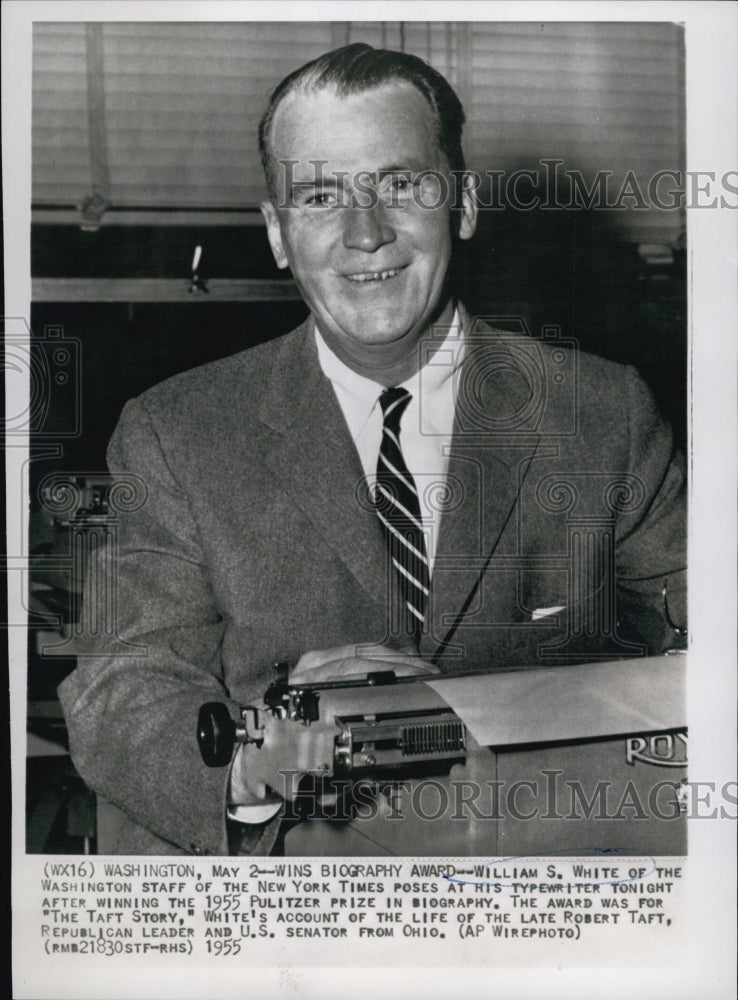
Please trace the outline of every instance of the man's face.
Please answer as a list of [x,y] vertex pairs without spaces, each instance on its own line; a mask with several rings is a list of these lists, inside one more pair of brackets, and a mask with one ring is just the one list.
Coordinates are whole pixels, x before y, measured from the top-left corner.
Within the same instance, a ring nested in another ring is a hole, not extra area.
[[[262,205],[275,258],[279,267],[289,267],[326,340],[345,362],[364,372],[396,364],[411,354],[430,323],[450,318],[446,280],[452,245],[450,209],[454,199],[453,180],[436,138],[433,112],[422,94],[414,86],[398,80],[355,95],[338,97],[333,90],[292,94],[278,107],[273,124],[271,147],[277,180],[277,204]],[[471,197],[465,193],[459,235],[466,239],[474,232],[475,212]],[[423,171],[440,172],[448,181],[447,197],[435,173],[417,180]]]

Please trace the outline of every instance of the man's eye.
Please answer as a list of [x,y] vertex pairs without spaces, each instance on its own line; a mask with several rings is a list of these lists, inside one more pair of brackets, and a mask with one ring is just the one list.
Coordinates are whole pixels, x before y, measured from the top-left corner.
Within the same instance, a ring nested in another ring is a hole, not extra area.
[[413,184],[410,176],[403,174],[387,175],[382,182],[381,187],[385,192],[390,191],[401,193],[409,192]]
[[320,192],[311,195],[305,199],[304,203],[307,207],[314,208],[330,208],[338,206],[338,198],[334,193]]
[[413,186],[413,180],[410,175],[403,173],[385,175],[380,184],[379,191],[380,196],[386,204],[391,205],[399,206],[404,204],[412,194]]

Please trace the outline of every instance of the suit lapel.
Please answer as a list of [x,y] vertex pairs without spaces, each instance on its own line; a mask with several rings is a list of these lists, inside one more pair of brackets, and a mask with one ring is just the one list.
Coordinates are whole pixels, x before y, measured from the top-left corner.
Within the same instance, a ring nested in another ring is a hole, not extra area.
[[386,561],[383,538],[374,510],[362,499],[363,470],[333,389],[320,368],[311,325],[310,321],[284,341],[273,368],[259,417],[276,432],[272,446],[266,454],[266,462],[289,495],[339,558],[375,601],[382,603],[386,589]]
[[[493,330],[485,329],[480,344],[476,327],[473,343],[468,341],[469,349],[459,380],[453,437],[446,480],[451,493],[463,499],[459,506],[442,514],[428,607],[428,631],[421,640],[420,651],[427,658],[438,656],[453,639],[453,634],[473,600],[481,578],[515,509],[516,500],[539,441],[538,436],[522,429],[515,432],[513,414],[523,411],[530,396],[530,387],[519,365]],[[468,317],[461,313],[468,332]]]

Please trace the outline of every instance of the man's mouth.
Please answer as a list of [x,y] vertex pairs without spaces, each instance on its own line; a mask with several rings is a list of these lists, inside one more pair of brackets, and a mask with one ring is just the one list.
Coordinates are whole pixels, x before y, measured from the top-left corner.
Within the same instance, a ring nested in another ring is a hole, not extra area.
[[345,274],[344,277],[353,282],[375,282],[384,281],[397,275],[404,268],[396,268],[380,271],[365,271]]

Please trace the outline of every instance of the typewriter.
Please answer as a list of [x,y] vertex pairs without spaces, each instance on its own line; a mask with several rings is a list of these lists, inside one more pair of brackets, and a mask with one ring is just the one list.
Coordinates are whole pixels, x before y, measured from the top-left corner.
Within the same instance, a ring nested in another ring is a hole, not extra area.
[[[590,854],[611,843],[654,854],[683,854],[686,848],[686,769],[685,654],[507,671],[399,677],[389,670],[354,678],[310,684],[291,684],[284,664],[259,704],[243,707],[235,720],[224,703],[210,701],[200,709],[196,734],[204,762],[212,767],[229,765],[235,743],[251,745],[248,776],[280,793],[293,817],[309,786],[314,799],[335,788],[364,790],[361,802],[368,803],[367,787],[379,804],[360,813],[313,810],[285,844],[288,854],[496,855],[550,850],[555,843]],[[606,786],[606,800],[592,797]],[[631,800],[643,804],[633,815]],[[552,786],[560,800],[550,801]]]

